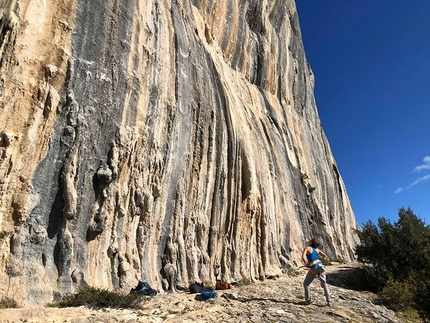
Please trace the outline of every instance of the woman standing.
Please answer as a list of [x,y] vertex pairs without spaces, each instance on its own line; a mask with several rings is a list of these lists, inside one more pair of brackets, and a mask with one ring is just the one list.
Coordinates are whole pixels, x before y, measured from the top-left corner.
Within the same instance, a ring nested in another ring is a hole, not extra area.
[[313,238],[308,241],[307,246],[303,250],[302,255],[302,259],[306,267],[308,267],[308,272],[303,283],[304,287],[305,295],[305,301],[299,303],[303,305],[308,305],[311,303],[310,290],[310,285],[316,276],[319,278],[321,286],[324,290],[324,293],[328,306],[331,306],[331,298],[329,289],[326,280],[325,269],[320,260],[319,259],[319,255],[323,259],[327,257],[327,255],[318,249],[319,243]]

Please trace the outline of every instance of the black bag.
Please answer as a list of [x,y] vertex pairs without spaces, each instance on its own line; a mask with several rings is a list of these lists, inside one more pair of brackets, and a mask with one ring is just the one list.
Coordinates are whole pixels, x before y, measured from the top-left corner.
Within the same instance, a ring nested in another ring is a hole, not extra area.
[[196,282],[192,284],[189,287],[189,291],[191,294],[196,293],[201,293],[201,292],[204,287],[203,283],[200,283]]
[[154,289],[146,282],[139,281],[135,289],[134,290],[135,292],[140,293],[144,295],[150,296],[154,296],[157,295],[157,291]]

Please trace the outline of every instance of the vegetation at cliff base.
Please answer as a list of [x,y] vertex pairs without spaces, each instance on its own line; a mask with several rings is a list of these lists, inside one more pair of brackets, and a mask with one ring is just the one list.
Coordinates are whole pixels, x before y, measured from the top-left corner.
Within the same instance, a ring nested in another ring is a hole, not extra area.
[[47,304],[48,307],[61,307],[59,308],[85,306],[93,309],[110,308],[136,308],[146,297],[138,293],[124,294],[104,289],[89,287],[90,288],[82,289],[73,294],[64,295],[59,302]]
[[13,308],[18,308],[18,304],[17,303],[13,298],[8,297],[4,297],[0,299],[0,309]]
[[393,224],[383,217],[378,219],[378,226],[369,221],[364,225],[363,229],[356,231],[361,243],[355,248],[358,259],[370,265],[364,267],[360,287],[378,293],[379,298],[384,305],[396,311],[403,311],[413,309],[417,310],[423,322],[430,322],[430,227],[417,217],[410,208],[406,209],[402,208],[398,212],[399,220]]

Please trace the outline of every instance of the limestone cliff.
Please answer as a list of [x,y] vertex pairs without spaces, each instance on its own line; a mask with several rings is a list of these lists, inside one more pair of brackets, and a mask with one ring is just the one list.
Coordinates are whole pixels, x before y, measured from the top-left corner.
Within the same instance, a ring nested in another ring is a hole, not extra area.
[[168,0],[91,0],[0,0],[0,267],[2,292],[6,292],[8,278],[14,291],[27,302],[47,302],[60,293],[70,292],[86,284],[109,288],[129,288],[140,278],[161,289],[163,275],[161,255],[166,255],[177,271],[176,285],[180,287],[196,280],[213,280],[217,270],[226,280],[263,279],[296,265],[305,239],[314,236],[322,241],[324,251],[332,257],[353,258],[356,222],[346,190],[320,123],[313,95],[313,75],[304,53],[294,0]]

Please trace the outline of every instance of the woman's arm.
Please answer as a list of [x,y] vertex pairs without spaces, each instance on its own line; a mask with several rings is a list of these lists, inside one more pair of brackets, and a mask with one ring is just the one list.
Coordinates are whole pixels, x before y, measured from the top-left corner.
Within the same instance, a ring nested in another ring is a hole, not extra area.
[[307,251],[309,247],[305,247],[303,250],[302,255],[302,260],[305,266],[306,265],[308,264],[306,255],[307,253]]
[[322,259],[326,258],[327,256],[325,253],[318,249],[317,250],[318,254],[322,257]]

